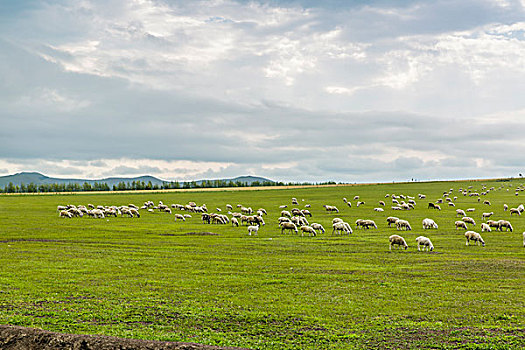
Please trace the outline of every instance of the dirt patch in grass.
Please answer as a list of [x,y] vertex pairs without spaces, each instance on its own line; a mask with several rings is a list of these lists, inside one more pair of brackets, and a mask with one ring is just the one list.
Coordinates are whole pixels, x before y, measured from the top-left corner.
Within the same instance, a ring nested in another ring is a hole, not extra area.
[[200,235],[204,236],[211,235],[219,235],[218,233],[210,232],[188,232],[184,234],[189,235]]
[[38,329],[4,325],[0,325],[0,348],[6,350],[28,350],[32,349],[49,350],[53,349],[74,350],[108,350],[112,349],[129,350],[197,350],[242,349],[240,348],[212,346],[192,343],[155,341],[128,339],[105,336],[80,335],[57,333]]

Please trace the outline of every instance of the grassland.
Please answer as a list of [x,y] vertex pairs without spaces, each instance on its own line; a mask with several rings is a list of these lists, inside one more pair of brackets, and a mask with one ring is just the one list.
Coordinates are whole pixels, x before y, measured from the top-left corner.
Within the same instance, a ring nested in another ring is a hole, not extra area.
[[[436,349],[525,349],[525,252],[521,234],[525,229],[525,217],[512,217],[503,210],[503,202],[513,208],[521,203],[525,192],[516,197],[513,192],[520,182],[446,182],[236,191],[0,196],[0,323],[71,333],[100,334],[131,338],[182,341],[266,349],[432,348]],[[258,236],[247,237],[246,229],[220,225],[203,225],[197,215],[185,222],[175,222],[170,214],[143,212],[141,218],[67,219],[57,217],[56,206],[66,204],[124,205],[130,203],[140,204],[148,200],[169,204],[193,201],[224,209],[227,203],[266,208],[269,214]],[[374,219],[380,228],[376,230],[355,230],[351,236],[332,236],[330,231],[316,237],[281,235],[276,223],[281,204],[291,205],[291,197],[299,198],[299,207],[311,204],[312,222],[319,222],[329,229],[333,217],[340,217],[351,223],[360,218]],[[482,211],[493,211],[496,219],[510,219],[516,231],[483,233],[487,247],[466,246],[462,231],[454,230],[455,208],[475,208],[478,232]],[[385,218],[392,215],[409,220],[414,230],[402,233],[410,246],[407,251],[388,251],[388,236],[397,231],[387,228]],[[418,201],[415,211],[391,211],[389,198],[384,214],[372,211],[387,193],[412,195],[427,194],[427,199]],[[491,207],[457,193],[457,188],[471,186],[480,193],[482,184],[497,188],[482,199],[491,200]],[[437,200],[450,187],[458,197],[454,208],[443,205],[441,211],[427,209],[427,202]],[[436,248],[434,252],[417,252],[415,238],[422,234],[431,238]],[[439,223],[439,229],[423,232],[420,223],[427,216]],[[322,204],[335,204],[342,211],[338,214],[326,214]],[[352,198],[358,194],[366,204],[358,208]],[[342,201],[344,196],[355,205],[349,209]]]

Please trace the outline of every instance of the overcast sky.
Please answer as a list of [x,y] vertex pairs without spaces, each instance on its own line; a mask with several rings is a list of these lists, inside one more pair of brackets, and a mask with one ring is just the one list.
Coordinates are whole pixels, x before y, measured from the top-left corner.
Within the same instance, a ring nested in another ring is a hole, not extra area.
[[323,181],[358,182],[498,177],[525,173],[525,0],[405,0],[401,1],[371,0],[173,1],[141,0],[23,1],[0,1],[0,175],[36,170],[50,176],[95,179],[110,176],[152,175],[167,180],[210,179],[252,174],[283,181]]

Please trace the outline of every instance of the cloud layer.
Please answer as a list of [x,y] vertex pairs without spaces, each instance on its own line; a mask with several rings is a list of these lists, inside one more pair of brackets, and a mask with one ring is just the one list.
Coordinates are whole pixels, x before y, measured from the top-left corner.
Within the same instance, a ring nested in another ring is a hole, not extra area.
[[166,1],[108,1],[46,2],[8,7],[0,14],[0,101],[2,105],[0,139],[0,169],[5,173],[34,169],[52,176],[78,176],[94,178],[105,176],[151,174],[167,179],[217,178],[251,173],[285,181],[339,181],[350,182],[471,177],[513,176],[522,171],[523,157],[511,150],[519,148],[525,127],[525,55],[524,3],[517,1],[410,1],[399,7],[385,1],[348,2],[274,1],[270,2],[220,1],[170,2]]

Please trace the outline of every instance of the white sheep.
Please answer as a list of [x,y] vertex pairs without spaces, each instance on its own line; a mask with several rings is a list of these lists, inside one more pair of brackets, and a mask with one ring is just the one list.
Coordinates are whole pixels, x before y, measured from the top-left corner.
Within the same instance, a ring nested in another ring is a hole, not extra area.
[[455,221],[455,226],[457,231],[458,228],[462,228],[466,230],[468,229],[468,228],[465,222],[463,221]]
[[233,216],[231,220],[232,226],[234,226],[238,227],[239,225],[239,224],[238,220],[234,217]]
[[391,224],[394,224],[400,219],[396,217],[389,217],[385,220],[387,220],[388,227],[391,227]]
[[349,224],[345,222],[337,222],[332,225],[333,229],[332,235],[333,234],[337,232],[349,234],[353,233],[352,232],[352,230]]
[[482,246],[485,246],[485,243],[480,234],[474,231],[468,231],[466,232],[465,233],[466,241],[466,245],[469,245],[470,240],[471,240],[477,243],[477,245],[482,244]]
[[435,248],[434,247],[430,239],[424,236],[420,236],[416,238],[416,240],[418,247],[418,251],[420,251],[420,246],[423,246],[423,252],[426,249],[430,251],[431,251]]
[[487,219],[491,217],[494,213],[492,212],[485,212],[483,213],[482,214],[482,219]]
[[503,231],[503,228],[505,228],[507,232],[508,231],[513,232],[513,228],[510,222],[506,220],[499,220],[498,223],[498,229],[499,231]]
[[376,224],[373,220],[362,220],[359,225],[366,229],[370,229],[368,228],[372,227],[376,229],[378,228]]
[[185,217],[183,215],[179,214],[175,214],[174,216],[174,220],[176,221],[179,220],[186,221]]
[[461,209],[456,209],[456,217],[461,216],[461,217],[465,217],[466,215],[465,211]]
[[304,234],[305,233],[309,233],[311,237],[312,236],[316,236],[317,233],[316,232],[314,228],[310,226],[304,225],[305,226],[301,226],[300,228],[302,232],[301,235],[302,237]]
[[251,237],[252,233],[255,235],[257,235],[258,234],[259,226],[255,225],[256,226],[248,226],[248,233]]
[[510,210],[509,210],[511,217],[513,214],[517,214],[519,217],[521,214],[521,213],[518,208],[510,208]]
[[401,229],[408,230],[412,230],[412,229],[408,221],[399,219],[396,223],[396,226],[397,230],[403,230]]
[[474,212],[475,210],[475,208],[470,208],[466,209],[466,212]]
[[403,246],[405,250],[409,247],[404,239],[404,238],[398,235],[391,235],[389,238],[390,245],[389,246],[389,250],[391,250],[393,245],[397,245],[399,247]]
[[374,211],[379,212],[384,212],[384,209],[382,208],[376,207],[378,208],[374,208]]
[[422,221],[423,229],[438,229],[438,227],[437,223],[434,222],[434,220],[427,218],[426,218]]
[[313,223],[312,222],[311,227],[314,229],[319,231],[324,234],[326,232],[324,228],[321,224],[317,223]]
[[484,232],[490,232],[492,231],[490,226],[486,223],[481,223],[481,231]]
[[286,230],[292,231],[292,230],[296,233],[298,233],[298,230],[296,225],[291,222],[284,222],[280,224],[281,229],[281,233],[284,233],[285,229]]
[[470,217],[466,216],[467,217],[463,217],[462,220],[463,221],[466,223],[469,223],[475,226],[476,224],[474,219]]

